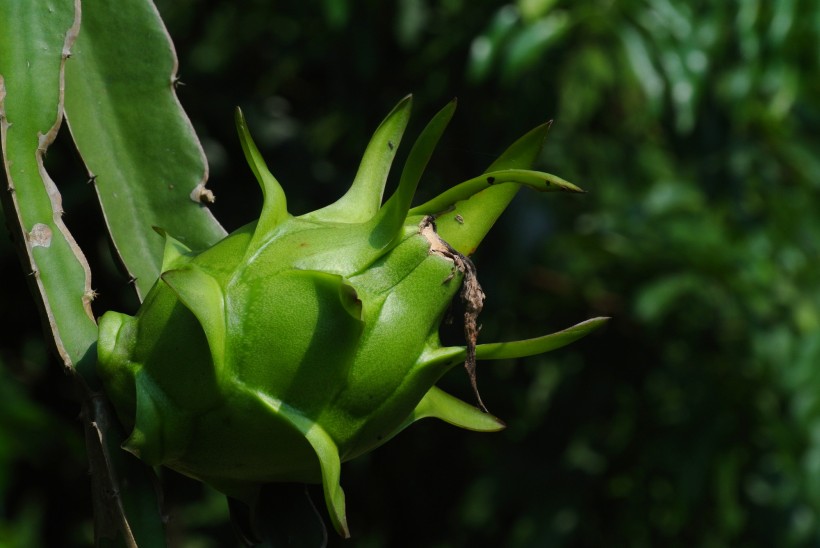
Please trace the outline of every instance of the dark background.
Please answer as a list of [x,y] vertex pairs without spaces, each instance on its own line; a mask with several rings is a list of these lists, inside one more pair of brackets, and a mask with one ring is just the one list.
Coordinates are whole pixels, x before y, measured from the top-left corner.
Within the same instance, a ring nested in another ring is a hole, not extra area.
[[[554,331],[596,315],[614,317],[604,330],[555,353],[523,360],[479,365],[479,384],[489,409],[509,424],[502,434],[475,434],[432,421],[419,423],[379,450],[342,467],[354,546],[820,546],[820,174],[820,26],[820,1],[526,0],[515,2],[452,0],[351,1],[165,0],[158,2],[180,56],[181,97],[209,157],[216,216],[231,230],[257,217],[262,197],[246,166],[233,127],[233,107],[241,105],[269,166],[288,192],[290,212],[300,214],[334,201],[348,187],[371,132],[399,98],[412,91],[416,100],[408,140],[454,95],[460,107],[420,185],[419,201],[480,172],[513,140],[544,120],[556,120],[537,166],[588,189],[584,197],[521,192],[474,257],[487,297],[481,341],[508,340]],[[90,537],[91,504],[81,430],[70,386],[44,345],[38,318],[7,237],[1,239],[3,331],[0,356],[0,546],[83,546]],[[63,188],[67,223],[93,262],[98,313],[110,307],[131,313],[136,303],[124,278],[115,273],[82,170],[64,140],[50,154],[51,172]],[[222,498],[194,483],[166,473],[173,545],[192,548],[233,545]],[[466,375],[454,370],[442,385],[469,400]]]

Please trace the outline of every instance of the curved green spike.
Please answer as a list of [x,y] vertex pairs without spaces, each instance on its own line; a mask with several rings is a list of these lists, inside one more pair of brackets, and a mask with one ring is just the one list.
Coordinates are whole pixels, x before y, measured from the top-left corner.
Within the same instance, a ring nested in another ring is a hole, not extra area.
[[[476,346],[476,359],[485,360],[493,360],[517,358],[542,354],[565,346],[587,335],[600,327],[611,318],[605,317],[596,317],[582,322],[558,332],[530,339],[508,342],[480,344]],[[443,374],[446,370],[463,361],[466,357],[466,348],[461,346],[451,346],[437,349],[425,355],[423,361],[423,367],[430,368],[436,368]]]
[[[494,185],[465,200],[456,203],[452,215],[443,216],[437,220],[437,230],[440,236],[459,252],[465,255],[471,255],[509,204],[519,189],[518,185]],[[546,123],[535,128],[516,141],[489,167],[488,172],[508,169],[527,169],[534,163],[540,151],[550,125]]]
[[505,169],[507,170],[491,171],[463,182],[453,187],[425,203],[415,207],[409,211],[409,215],[436,214],[446,210],[458,202],[467,199],[492,186],[512,183],[526,186],[540,192],[550,192],[554,191],[580,193],[584,193],[585,191],[571,183],[551,174],[538,171],[519,169]]
[[263,194],[263,207],[250,248],[254,248],[253,243],[261,239],[278,225],[289,217],[287,210],[287,203],[285,194],[281,186],[268,169],[255,143],[250,135],[242,110],[237,107],[235,115],[235,122],[244,154],[249,165],[261,187]]
[[500,419],[452,396],[437,387],[433,386],[422,399],[416,407],[407,424],[429,417],[436,418],[458,427],[479,432],[493,432],[503,430],[506,426]]
[[156,232],[165,238],[165,244],[160,272],[164,272],[174,268],[178,268],[190,262],[192,250],[186,245],[172,237],[163,229],[159,227],[152,227]]
[[521,137],[508,147],[487,169],[487,171],[493,171],[505,169],[525,168],[531,166],[537,159],[552,123],[551,120],[534,128]]
[[374,133],[364,153],[359,169],[349,190],[339,200],[328,206],[303,216],[303,218],[334,222],[359,223],[372,219],[380,209],[385,186],[391,165],[408,122],[412,103],[412,95],[408,95],[401,100],[381,123]]
[[326,503],[332,523],[338,532],[345,538],[350,538],[346,517],[345,496],[340,484],[341,463],[337,447],[332,439],[318,424],[314,423],[304,434],[318,456],[321,468],[323,488]]
[[476,359],[492,360],[525,357],[545,353],[563,347],[587,335],[600,327],[611,318],[605,317],[595,317],[558,332],[531,339],[502,343],[481,344],[476,346]]
[[441,137],[455,112],[457,101],[453,99],[433,117],[417,139],[407,158],[400,180],[398,188],[381,209],[376,219],[377,226],[374,231],[377,235],[377,246],[383,246],[389,244],[395,237],[401,233],[413,197],[422,175]]
[[317,455],[321,471],[324,496],[331,520],[339,533],[345,538],[350,537],[346,516],[345,496],[340,484],[341,462],[337,445],[326,431],[316,422],[302,415],[282,402],[274,399],[260,391],[254,391],[255,395],[280,417],[285,419],[303,434]]
[[224,312],[224,297],[219,283],[211,276],[194,267],[165,271],[160,277],[171,289],[185,306],[193,313],[202,327],[209,345],[217,373],[224,371],[225,344],[227,335]]

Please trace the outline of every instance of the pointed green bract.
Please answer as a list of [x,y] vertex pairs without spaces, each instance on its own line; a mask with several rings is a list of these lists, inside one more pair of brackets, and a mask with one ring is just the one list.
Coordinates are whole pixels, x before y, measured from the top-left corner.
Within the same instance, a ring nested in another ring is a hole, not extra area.
[[461,183],[455,186],[429,201],[409,210],[409,215],[428,214],[437,214],[445,211],[455,206],[457,202],[469,199],[480,192],[496,185],[513,184],[526,186],[534,190],[542,192],[565,192],[584,193],[582,189],[552,174],[530,170],[516,169],[504,169],[506,170],[491,171]]
[[534,128],[518,139],[512,144],[488,167],[486,171],[493,171],[507,169],[529,168],[537,159],[552,123],[553,122],[549,121]]
[[164,229],[155,226],[154,229],[157,233],[165,238],[165,245],[163,253],[163,258],[161,267],[161,271],[164,272],[178,267],[188,262],[193,251],[187,246],[166,233]]
[[541,354],[563,347],[589,334],[603,325],[610,319],[606,317],[597,317],[580,323],[559,332],[535,338],[511,342],[501,343],[480,344],[476,348],[476,355],[478,359],[494,360],[499,359],[519,358]]
[[417,406],[411,418],[411,422],[430,417],[439,419],[461,428],[481,432],[493,432],[502,430],[506,427],[502,421],[495,417],[450,395],[434,386],[427,393]]
[[271,410],[285,418],[298,430],[303,434],[315,452],[320,466],[324,493],[330,517],[336,529],[347,539],[350,535],[346,518],[344,493],[340,485],[341,465],[338,449],[333,439],[315,422],[293,411],[283,413],[282,404],[271,401],[270,397],[264,393],[256,393],[260,400],[270,406]]
[[240,141],[245,157],[263,192],[263,208],[256,229],[253,240],[250,246],[252,248],[277,226],[289,217],[284,190],[275,178],[270,172],[249,132],[241,109],[237,108],[235,115],[236,126],[240,137]]
[[306,438],[311,444],[315,450],[321,466],[323,490],[331,519],[335,528],[344,537],[349,539],[350,535],[346,517],[345,496],[340,484],[341,464],[337,448],[332,438],[317,424],[314,424],[304,432]]
[[182,303],[194,314],[205,332],[217,372],[223,370],[226,339],[224,298],[221,287],[215,279],[192,266],[185,269],[171,270],[162,274],[161,279],[177,296]]
[[451,119],[455,111],[457,101],[453,100],[448,105],[438,112],[422,132],[410,152],[402,172],[398,189],[385,204],[380,211],[377,220],[376,234],[385,245],[397,237],[408,214],[409,207],[419,182],[434,150]]
[[[596,329],[604,319],[593,319],[556,334],[523,341],[477,345],[468,333],[466,346],[441,347],[437,331],[454,298],[471,298],[473,327],[483,294],[476,279],[476,266],[464,255],[475,248],[521,185],[541,191],[583,192],[577,187],[551,174],[526,169],[536,157],[547,126],[541,126],[511,146],[484,175],[468,179],[412,210],[410,203],[428,162],[454,112],[455,100],[443,108],[427,125],[411,149],[396,191],[382,206],[382,197],[390,166],[409,118],[410,100],[408,96],[387,116],[371,139],[354,182],[343,197],[326,208],[297,217],[288,215],[283,191],[265,165],[238,110],[237,125],[248,162],[263,189],[264,203],[259,221],[245,226],[214,246],[197,254],[167,235],[162,277],[150,292],[136,318],[104,315],[100,365],[124,423],[135,424],[129,447],[156,464],[163,464],[206,482],[249,505],[258,499],[260,485],[271,482],[322,482],[328,514],[340,535],[349,536],[340,478],[342,462],[375,449],[416,421],[430,416],[468,430],[491,432],[505,428],[501,420],[435,387],[441,376],[463,360],[521,357],[556,349]],[[183,390],[193,377],[198,383],[195,390]],[[467,367],[474,379],[474,361]]]
[[305,215],[306,219],[315,219],[327,222],[361,223],[372,219],[380,209],[384,190],[391,165],[409,120],[412,103],[412,96],[408,95],[392,110],[376,130],[367,147],[358,171],[350,188],[344,196],[329,206]]
[[[527,357],[546,353],[561,348],[586,336],[603,326],[611,318],[605,317],[597,317],[582,322],[558,332],[529,339],[506,342],[478,344],[475,349],[477,359],[484,360],[497,360]],[[448,369],[466,358],[466,347],[445,347],[429,353],[424,363],[428,367]]]
[[[438,232],[453,248],[465,255],[472,255],[475,250],[520,189],[517,185],[502,185],[488,188],[464,200],[457,202],[450,215],[444,216],[437,221]],[[547,122],[535,128],[516,141],[490,165],[487,171],[494,171],[510,169],[529,169],[536,160],[550,126]]]

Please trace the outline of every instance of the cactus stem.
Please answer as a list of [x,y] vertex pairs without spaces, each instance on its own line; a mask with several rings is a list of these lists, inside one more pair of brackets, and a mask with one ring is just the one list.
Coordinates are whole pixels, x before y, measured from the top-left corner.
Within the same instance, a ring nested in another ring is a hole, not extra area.
[[[476,369],[476,347],[478,334],[480,330],[477,320],[483,308],[485,295],[478,281],[476,267],[470,259],[456,250],[438,235],[435,224],[435,217],[431,215],[426,215],[419,225],[419,233],[430,242],[430,253],[439,255],[452,261],[455,269],[462,273],[463,279],[460,297],[465,307],[464,318],[464,330],[466,342],[466,356],[464,364],[477,402],[482,411],[488,414],[488,410],[482,400],[477,386]],[[445,281],[452,279],[452,274]]]

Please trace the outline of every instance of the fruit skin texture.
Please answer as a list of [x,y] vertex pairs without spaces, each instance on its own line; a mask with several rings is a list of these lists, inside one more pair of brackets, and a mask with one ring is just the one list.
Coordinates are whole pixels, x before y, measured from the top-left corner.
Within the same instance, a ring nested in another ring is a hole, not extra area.
[[[434,385],[443,374],[474,351],[479,358],[522,356],[543,351],[543,346],[516,343],[499,353],[497,345],[442,347],[437,334],[443,316],[461,288],[465,270],[458,265],[463,256],[438,237],[433,219],[439,211],[408,207],[420,175],[456,104],[447,105],[428,125],[411,152],[396,193],[382,206],[383,183],[409,115],[409,97],[393,110],[373,136],[353,186],[337,203],[296,218],[287,212],[284,192],[265,166],[238,112],[237,122],[246,156],[263,189],[264,203],[259,220],[242,227],[209,249],[195,252],[163,231],[166,241],[162,273],[135,316],[108,311],[99,322],[98,372],[120,419],[131,433],[123,447],[151,465],[163,465],[208,483],[231,496],[252,504],[262,484],[272,482],[322,483],[330,516],[340,535],[349,536],[340,481],[340,463],[374,449],[419,418],[433,416],[465,428],[481,431],[499,431],[504,425],[495,417],[442,392]],[[476,194],[478,187],[473,179],[451,190],[452,204]],[[508,182],[526,184],[534,172],[506,169]],[[557,190],[579,191],[576,187],[553,177]]]

